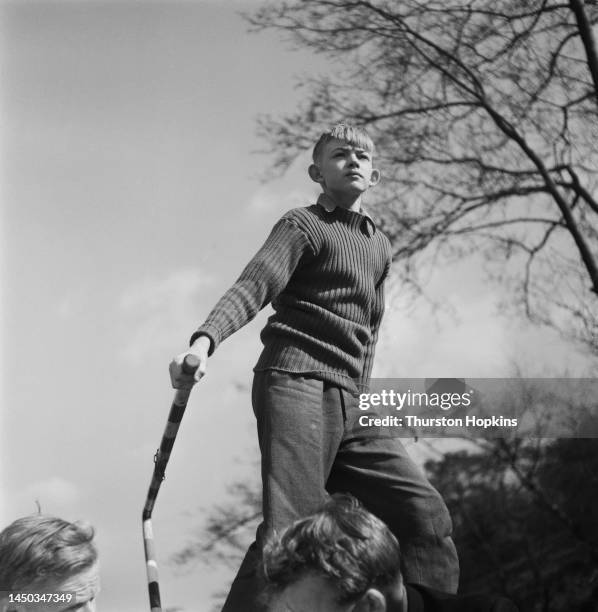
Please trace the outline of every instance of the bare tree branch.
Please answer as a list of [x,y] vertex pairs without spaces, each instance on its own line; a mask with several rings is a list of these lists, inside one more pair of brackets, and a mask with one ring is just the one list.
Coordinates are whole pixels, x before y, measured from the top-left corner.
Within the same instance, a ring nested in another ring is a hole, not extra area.
[[593,80],[596,102],[598,105],[598,55],[594,38],[593,32],[584,7],[584,2],[581,0],[569,0],[569,4],[575,16],[579,30],[579,35],[583,43],[587,58],[588,67]]

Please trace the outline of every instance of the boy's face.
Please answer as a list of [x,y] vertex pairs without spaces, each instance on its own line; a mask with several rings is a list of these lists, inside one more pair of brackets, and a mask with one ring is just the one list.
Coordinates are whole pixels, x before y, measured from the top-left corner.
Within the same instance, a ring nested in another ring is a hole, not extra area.
[[318,160],[310,166],[309,173],[311,178],[322,185],[324,192],[333,196],[350,197],[358,197],[379,181],[380,177],[380,171],[372,167],[372,153],[342,140],[332,139],[325,144]]
[[268,612],[353,612],[353,606],[347,604],[343,605],[337,602],[337,593],[329,582],[320,576],[309,575],[299,579],[285,588],[271,603]]
[[368,592],[353,603],[338,603],[338,593],[330,581],[321,576],[309,574],[298,579],[287,587],[270,602],[267,612],[386,612],[387,608],[384,596],[378,590],[368,588]]

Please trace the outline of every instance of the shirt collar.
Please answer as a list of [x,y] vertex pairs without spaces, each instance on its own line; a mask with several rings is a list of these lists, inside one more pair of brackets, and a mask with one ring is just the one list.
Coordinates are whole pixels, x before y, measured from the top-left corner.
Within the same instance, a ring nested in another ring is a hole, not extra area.
[[[318,196],[317,204],[321,206],[327,213],[332,213],[338,206],[327,194],[323,193]],[[362,215],[371,226],[371,230],[375,231],[376,227],[373,219],[367,210],[362,207],[357,214]]]

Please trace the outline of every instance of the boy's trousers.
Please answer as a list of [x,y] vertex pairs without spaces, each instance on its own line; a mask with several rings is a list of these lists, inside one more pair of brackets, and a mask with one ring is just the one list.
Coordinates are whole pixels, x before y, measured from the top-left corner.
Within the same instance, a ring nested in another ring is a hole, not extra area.
[[402,570],[405,580],[448,592],[456,592],[458,584],[458,561],[451,535],[451,519],[442,498],[410,458],[399,439],[390,437],[360,436],[350,424],[355,423],[359,412],[358,399],[346,390],[317,379],[270,370],[255,373],[252,400],[256,418],[261,455],[263,494],[263,522],[258,528],[255,542],[251,545],[234,581],[222,612],[255,612],[264,610],[260,595],[263,588],[258,571],[264,539],[275,530],[279,533],[295,520],[319,510],[330,492],[349,492],[361,501],[365,507],[384,521],[399,540],[403,561]]

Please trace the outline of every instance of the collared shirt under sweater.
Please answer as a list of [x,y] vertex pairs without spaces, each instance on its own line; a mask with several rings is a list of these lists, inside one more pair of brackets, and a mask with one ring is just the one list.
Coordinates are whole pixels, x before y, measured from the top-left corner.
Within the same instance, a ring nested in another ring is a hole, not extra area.
[[191,343],[200,335],[207,335],[211,340],[210,354],[226,338],[254,318],[262,308],[271,302],[274,312],[260,334],[264,347],[255,367],[256,371],[271,369],[319,378],[355,391],[367,387],[373,363],[374,351],[384,307],[384,281],[389,271],[391,260],[391,247],[388,239],[374,224],[369,216],[336,206],[325,195],[321,195],[316,205],[292,209],[277,222],[264,244],[245,268],[236,282],[220,299],[203,324],[192,336]]

